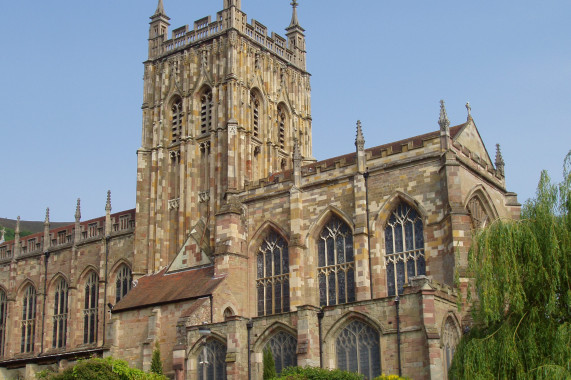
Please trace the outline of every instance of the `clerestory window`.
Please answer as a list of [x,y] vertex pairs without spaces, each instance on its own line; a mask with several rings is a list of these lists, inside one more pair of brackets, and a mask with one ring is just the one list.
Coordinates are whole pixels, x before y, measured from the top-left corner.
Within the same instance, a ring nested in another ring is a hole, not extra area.
[[385,228],[385,243],[386,253],[385,258],[388,295],[395,296],[398,288],[398,294],[402,294],[404,284],[412,277],[426,274],[424,247],[423,222],[417,211],[404,203],[400,203],[392,213]]
[[84,338],[84,344],[88,344],[95,343],[97,338],[98,310],[98,275],[93,271],[88,277],[85,287],[83,317],[84,315],[84,330],[83,334]]
[[318,274],[320,301],[320,306],[335,305],[355,301],[355,269],[352,232],[348,225],[334,215],[324,227],[319,236],[318,243]]
[[132,273],[130,268],[123,264],[120,268],[117,275],[116,284],[116,296],[115,301],[118,302],[130,291],[132,284]]
[[52,347],[57,348],[62,348],[66,346],[67,323],[68,317],[68,283],[63,279],[59,279],[58,283],[57,283],[54,295],[53,333],[53,338]]
[[288,246],[285,240],[279,235],[272,230],[261,244],[257,256],[257,278],[256,283],[258,295],[258,315],[260,316],[289,311],[289,259]]
[[33,352],[34,348],[35,336],[36,305],[36,289],[30,285],[26,288],[23,300],[22,309],[21,332],[21,353],[28,353]]

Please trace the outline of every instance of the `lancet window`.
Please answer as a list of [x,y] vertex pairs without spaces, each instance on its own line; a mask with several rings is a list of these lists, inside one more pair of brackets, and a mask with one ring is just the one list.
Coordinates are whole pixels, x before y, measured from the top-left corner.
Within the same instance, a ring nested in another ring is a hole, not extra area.
[[88,344],[96,342],[97,336],[98,310],[98,275],[93,271],[88,277],[85,287],[84,300],[84,307],[83,311],[84,319],[84,330],[83,334],[84,338],[84,344]]
[[[222,343],[214,339],[209,339],[206,343],[205,350],[201,349],[198,357],[198,361],[197,365],[198,369],[198,379],[219,380],[226,380],[226,346]],[[206,351],[206,359],[204,354]]]
[[171,106],[171,143],[175,143],[179,142],[181,137],[182,131],[182,98],[176,98],[173,102]]
[[258,96],[252,91],[250,101],[251,110],[251,114],[252,132],[254,137],[259,137],[260,131],[260,100]]
[[4,291],[0,289],[0,357],[4,357],[6,329],[7,311],[7,297]]
[[30,285],[26,289],[24,295],[22,309],[21,332],[21,353],[28,353],[33,352],[34,348],[35,336],[36,308],[36,289]]
[[447,379],[448,377],[447,375],[452,363],[452,360],[455,353],[456,347],[458,343],[460,338],[455,324],[451,318],[447,318],[444,329],[442,333],[442,342],[444,373],[444,378]]
[[423,223],[417,211],[404,203],[400,203],[392,213],[385,228],[385,242],[386,254],[385,258],[387,279],[388,296],[393,296],[397,294],[402,294],[404,284],[412,277],[426,274],[424,248]]
[[340,304],[355,301],[355,269],[352,232],[348,225],[334,215],[324,227],[321,232],[318,239],[318,273],[320,300],[320,305],[323,306]]
[[205,134],[209,132],[211,128],[212,124],[213,95],[211,90],[207,89],[201,96],[201,109],[200,113],[201,123],[201,128],[200,133]]
[[279,235],[272,230],[261,244],[257,256],[257,278],[256,283],[258,295],[258,316],[267,315],[289,311],[289,257],[288,246],[285,240]]
[[284,368],[291,366],[297,366],[297,355],[296,357],[297,339],[293,336],[281,330],[270,339],[265,348],[270,350],[274,359],[276,372],[279,375]]
[[132,283],[132,274],[131,269],[127,266],[123,264],[117,273],[116,286],[116,294],[115,301],[117,302],[121,300],[131,289]]
[[279,106],[281,107],[278,107],[277,128],[277,133],[278,143],[281,149],[285,149],[285,136],[286,114],[283,107],[283,106]]
[[52,346],[55,348],[62,348],[66,346],[67,325],[68,315],[68,283],[62,278],[60,278],[57,283],[54,295],[53,333],[53,339]]
[[381,374],[380,367],[380,335],[374,328],[360,321],[351,321],[341,332],[337,338],[335,345],[336,349],[337,367],[339,369],[351,372],[357,372],[364,375],[368,379],[373,379]]
[[469,214],[471,218],[472,226],[473,229],[477,229],[485,227],[487,225],[489,218],[481,201],[478,197],[474,197],[468,202],[467,209]]

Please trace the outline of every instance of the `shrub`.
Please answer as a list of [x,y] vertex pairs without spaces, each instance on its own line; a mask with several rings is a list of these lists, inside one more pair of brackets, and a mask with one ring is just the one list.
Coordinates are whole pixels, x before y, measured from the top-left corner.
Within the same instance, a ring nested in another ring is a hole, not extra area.
[[336,369],[332,370],[315,367],[288,367],[282,371],[281,376],[274,379],[291,380],[362,380],[365,378],[361,374],[344,371]]
[[264,380],[268,380],[276,377],[277,375],[275,367],[275,362],[273,358],[273,356],[270,349],[265,349],[263,352],[263,378]]
[[163,370],[159,343],[157,340],[155,343],[155,347],[153,351],[152,356],[151,367],[150,372],[161,375],[163,374]]

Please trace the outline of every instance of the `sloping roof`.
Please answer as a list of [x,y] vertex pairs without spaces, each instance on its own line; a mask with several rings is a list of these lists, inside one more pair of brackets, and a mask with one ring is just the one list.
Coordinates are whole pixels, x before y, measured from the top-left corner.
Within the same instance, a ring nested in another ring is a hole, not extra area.
[[191,269],[169,274],[166,273],[166,268],[155,274],[146,276],[139,279],[137,285],[122,299],[113,308],[113,313],[187,300],[194,299],[212,294],[215,288],[223,281],[224,277],[214,278],[214,266],[211,266],[195,269]]

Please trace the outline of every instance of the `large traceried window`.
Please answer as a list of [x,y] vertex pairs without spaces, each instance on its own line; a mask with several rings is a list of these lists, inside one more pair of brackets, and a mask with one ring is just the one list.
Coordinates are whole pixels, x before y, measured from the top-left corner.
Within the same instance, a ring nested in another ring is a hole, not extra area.
[[392,213],[385,228],[385,242],[386,254],[385,259],[387,280],[388,296],[395,296],[398,288],[398,294],[402,294],[404,284],[412,277],[426,274],[424,248],[423,222],[416,210],[404,203],[400,203]]
[[283,331],[280,331],[271,338],[266,345],[265,349],[270,349],[275,363],[275,368],[278,375],[281,373],[284,368],[291,366],[297,366],[297,355],[296,357],[297,339],[293,336]]
[[200,353],[198,357],[198,379],[219,380],[226,380],[226,346],[222,343],[214,339],[209,339],[206,344],[206,360],[204,360],[204,350],[200,348]]
[[451,366],[453,357],[458,343],[460,339],[456,326],[452,319],[453,318],[448,317],[446,321],[444,329],[442,333],[442,345],[443,355],[444,375],[444,379],[448,379],[448,372]]
[[21,353],[28,353],[33,352],[34,348],[35,336],[36,303],[36,289],[30,285],[25,290],[23,301],[21,327]]
[[251,108],[251,114],[252,132],[254,137],[259,137],[260,131],[260,100],[258,96],[253,92],[251,92],[250,104]]
[[337,368],[343,370],[361,373],[368,379],[373,379],[381,374],[380,361],[380,335],[374,328],[360,321],[353,321],[341,331],[335,342],[337,362]]
[[0,288],[0,357],[4,357],[5,343],[6,330],[7,308],[7,297],[5,292]]
[[116,296],[115,301],[118,302],[130,291],[132,284],[132,273],[130,268],[123,264],[120,268],[117,275],[116,284]]
[[258,295],[258,315],[260,316],[289,311],[289,257],[288,246],[285,240],[279,235],[272,230],[261,244],[257,256],[257,278],[256,283]]
[[285,149],[285,132],[286,118],[286,114],[283,106],[279,106],[278,108],[277,123],[277,138],[279,146],[281,149]]
[[93,271],[88,277],[85,287],[84,302],[84,308],[83,312],[84,318],[84,344],[88,344],[95,343],[97,338],[98,310],[98,275]]
[[475,196],[468,202],[467,209],[469,214],[471,218],[472,226],[473,229],[479,229],[485,227],[489,221],[489,217],[484,207],[482,202],[479,198]]
[[209,132],[211,128],[212,124],[213,95],[211,90],[207,89],[201,96],[201,109],[200,113],[201,127],[200,133],[205,134]]
[[66,346],[67,323],[68,315],[68,283],[62,278],[60,278],[57,283],[54,295],[53,333],[53,338],[52,347],[57,348],[62,348]]
[[171,108],[171,143],[178,143],[180,140],[182,132],[182,99],[176,98],[173,102]]
[[319,236],[318,241],[318,271],[320,302],[320,306],[335,305],[355,301],[355,271],[352,232],[348,225],[334,215],[324,227]]

